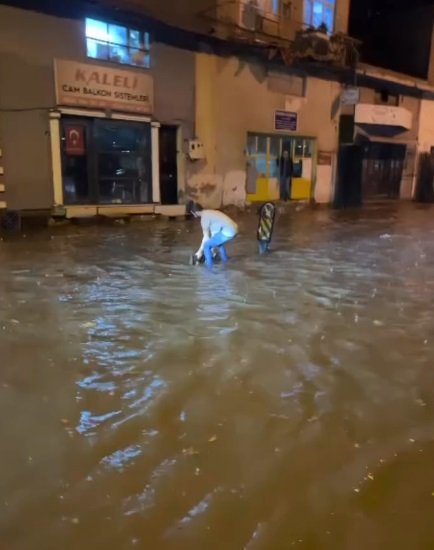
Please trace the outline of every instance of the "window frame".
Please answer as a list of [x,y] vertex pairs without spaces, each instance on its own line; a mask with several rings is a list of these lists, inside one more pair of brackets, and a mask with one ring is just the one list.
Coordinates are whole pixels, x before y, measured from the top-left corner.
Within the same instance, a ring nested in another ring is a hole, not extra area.
[[[331,8],[333,17],[332,22],[332,29],[327,28],[327,34],[332,35],[334,32],[336,22],[336,18],[337,0],[304,0],[303,11],[303,19],[304,25],[308,28],[313,28],[317,29],[319,26],[315,27],[313,22],[314,20],[314,9],[316,4],[320,4],[323,8],[323,12],[326,8]],[[310,19],[309,22],[307,17],[308,13],[307,6],[310,4],[311,9],[310,12]],[[326,24],[326,21],[322,20],[320,26],[322,23]]]
[[[275,20],[279,18],[281,5],[281,0],[258,0],[256,8],[257,13],[266,19],[271,20]],[[246,8],[249,4],[249,0],[242,0],[242,3]]]
[[[84,31],[86,47],[86,58],[95,60],[108,62],[119,65],[147,70],[151,68],[151,37],[149,32],[124,24],[110,20],[96,19],[92,17],[85,17],[84,24]],[[101,38],[88,34],[88,24],[92,21],[101,25],[105,25],[106,29],[107,39]],[[109,39],[110,37],[109,30],[111,26],[125,30],[127,39],[126,44],[117,42]],[[89,43],[95,43],[100,44],[106,47],[107,53],[105,56],[89,55]],[[116,60],[112,58],[111,51],[111,47],[115,47],[126,50],[128,54],[128,61]],[[132,52],[138,52],[142,54],[144,59],[144,64],[134,63],[132,57]],[[134,33],[138,33],[139,39],[139,46],[132,45],[131,36]]]
[[270,0],[270,10],[273,17],[278,17],[280,14],[280,8],[281,0]]
[[[316,143],[316,138],[298,134],[292,134],[277,132],[271,133],[267,133],[248,131],[246,141],[246,158],[248,163],[253,163],[257,171],[257,179],[263,178],[268,179],[279,179],[277,163],[287,146],[284,141],[289,142],[290,151],[290,155],[294,165],[298,164],[301,170],[305,160],[309,159],[313,162]],[[258,159],[262,162],[265,168],[265,171],[258,170]],[[277,156],[276,153],[276,147],[273,147],[272,140],[278,140]],[[301,149],[301,154],[296,154],[297,144]],[[294,179],[303,177],[301,176],[294,176]]]

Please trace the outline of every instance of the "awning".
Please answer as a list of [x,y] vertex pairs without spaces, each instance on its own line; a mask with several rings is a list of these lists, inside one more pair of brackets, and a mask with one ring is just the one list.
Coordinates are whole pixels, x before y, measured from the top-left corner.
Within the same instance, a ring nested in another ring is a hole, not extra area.
[[402,107],[385,105],[363,104],[357,104],[355,111],[355,124],[363,129],[367,134],[381,136],[390,137],[411,130],[412,126],[412,113],[408,110]]

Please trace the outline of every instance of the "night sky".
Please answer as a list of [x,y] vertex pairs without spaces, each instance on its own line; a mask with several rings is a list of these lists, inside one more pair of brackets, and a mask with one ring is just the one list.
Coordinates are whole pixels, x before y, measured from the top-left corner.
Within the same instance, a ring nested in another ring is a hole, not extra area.
[[362,61],[401,72],[420,78],[426,78],[428,71],[431,39],[434,20],[434,9],[433,0],[352,0],[351,5],[349,27],[349,33],[352,37],[360,39],[363,43],[361,49]]

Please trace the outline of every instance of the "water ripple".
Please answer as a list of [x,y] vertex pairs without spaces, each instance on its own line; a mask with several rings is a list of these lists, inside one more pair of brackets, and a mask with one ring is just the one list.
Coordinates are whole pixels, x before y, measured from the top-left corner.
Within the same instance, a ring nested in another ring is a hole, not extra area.
[[231,263],[211,270],[190,267],[188,260],[201,238],[198,224],[159,221],[119,226],[76,227],[0,242],[0,353],[3,361],[0,376],[0,434],[4,450],[0,478],[2,543],[5,548],[114,548],[290,548],[294,546],[326,549],[372,547],[380,540],[382,548],[424,548],[432,542],[431,517],[433,492],[434,331],[431,300],[434,288],[434,209],[400,205],[343,213],[319,209],[280,214],[270,256],[257,257],[255,240],[256,216],[240,215],[241,236],[230,246]]

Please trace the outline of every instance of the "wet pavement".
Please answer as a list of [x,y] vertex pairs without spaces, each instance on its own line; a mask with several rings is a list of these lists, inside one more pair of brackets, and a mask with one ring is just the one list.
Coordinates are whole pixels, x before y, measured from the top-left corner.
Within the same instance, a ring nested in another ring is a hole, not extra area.
[[355,212],[306,211],[279,217],[271,255],[262,259],[256,255],[255,216],[240,217],[242,235],[230,246],[231,264],[208,269],[188,266],[188,257],[201,240],[196,223],[160,221],[127,225],[66,227],[0,242],[0,428],[1,454],[0,485],[0,547],[8,550],[239,549],[434,549],[434,320],[434,209],[392,205]]

